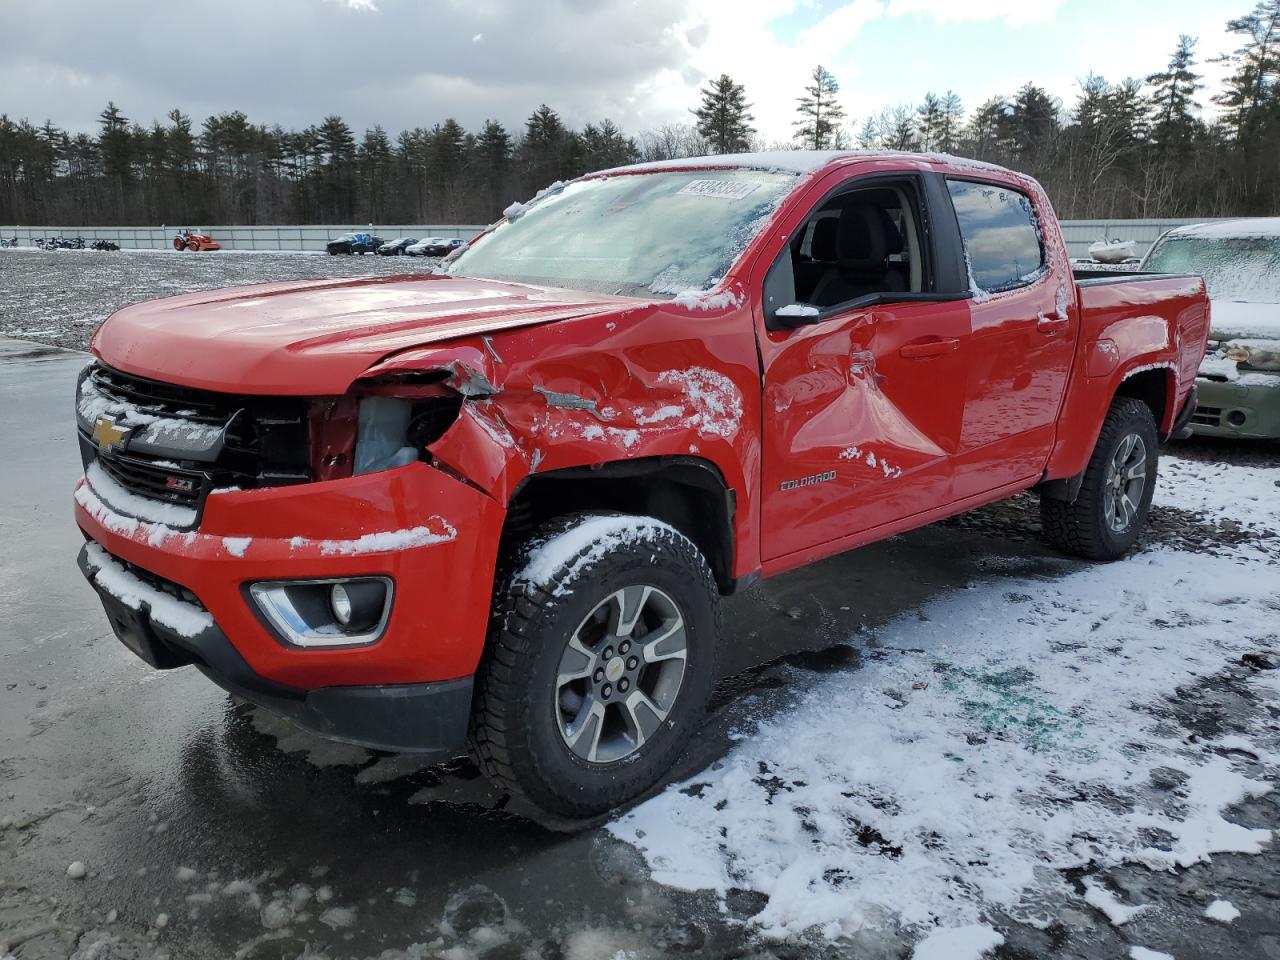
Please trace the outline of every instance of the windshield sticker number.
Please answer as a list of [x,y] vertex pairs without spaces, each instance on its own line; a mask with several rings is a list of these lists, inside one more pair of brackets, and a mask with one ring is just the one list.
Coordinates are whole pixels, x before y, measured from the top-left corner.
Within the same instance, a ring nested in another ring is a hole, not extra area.
[[712,179],[698,179],[690,182],[678,191],[678,194],[692,195],[733,200],[744,198],[759,188],[762,184],[758,182],[716,180]]

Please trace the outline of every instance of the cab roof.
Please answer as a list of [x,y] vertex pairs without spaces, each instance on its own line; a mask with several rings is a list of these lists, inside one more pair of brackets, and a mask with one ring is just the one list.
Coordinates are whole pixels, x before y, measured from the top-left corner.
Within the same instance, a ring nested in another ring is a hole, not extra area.
[[943,165],[952,169],[1007,173],[1007,169],[986,162],[936,153],[908,153],[888,151],[836,150],[782,150],[746,153],[698,156],[646,162],[613,168],[590,175],[597,176],[673,170],[731,168],[767,170],[800,174],[810,174],[831,166],[847,162],[891,159],[918,162],[923,161]]

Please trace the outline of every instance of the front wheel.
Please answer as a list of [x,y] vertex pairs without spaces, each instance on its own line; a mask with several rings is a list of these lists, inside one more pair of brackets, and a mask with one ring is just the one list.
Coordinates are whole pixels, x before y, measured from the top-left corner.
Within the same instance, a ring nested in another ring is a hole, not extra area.
[[719,621],[718,592],[709,567],[696,546],[672,527],[652,518],[616,515],[578,515],[557,520],[523,544],[499,597],[488,646],[478,672],[471,730],[472,751],[483,771],[501,788],[556,816],[585,819],[637,798],[663,778],[699,725],[714,677]]
[[1092,560],[1108,561],[1118,559],[1134,547],[1144,527],[1155,489],[1158,465],[1158,434],[1150,408],[1139,399],[1117,398],[1111,405],[1087,468],[1076,500],[1070,502],[1042,496],[1040,504],[1043,531],[1050,544],[1064,551]]

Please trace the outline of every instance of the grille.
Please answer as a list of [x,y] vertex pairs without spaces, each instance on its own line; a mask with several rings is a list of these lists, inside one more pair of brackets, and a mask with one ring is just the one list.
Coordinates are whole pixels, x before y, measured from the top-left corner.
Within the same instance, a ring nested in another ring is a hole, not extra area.
[[162,465],[154,461],[99,454],[98,461],[100,466],[112,479],[131,492],[157,500],[197,509],[206,483],[205,475],[197,471]]
[[1223,412],[1222,408],[1212,407],[1199,404],[1191,418],[1191,422],[1195,424],[1218,427],[1216,426],[1220,426]]
[[86,461],[95,458],[106,473],[123,488],[139,496],[199,510],[209,489],[229,487],[252,489],[307,482],[311,479],[309,456],[308,399],[295,397],[250,397],[177,386],[141,378],[98,364],[86,374],[90,387],[108,402],[126,406],[125,422],[157,417],[223,431],[223,443],[215,459],[165,459],[127,448],[125,454],[101,454],[81,426]]

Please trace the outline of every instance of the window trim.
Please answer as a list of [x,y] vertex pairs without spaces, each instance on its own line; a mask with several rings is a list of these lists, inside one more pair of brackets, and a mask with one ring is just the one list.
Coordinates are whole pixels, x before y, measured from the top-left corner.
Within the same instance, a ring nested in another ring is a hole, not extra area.
[[[990,296],[998,296],[1035,285],[1051,272],[1049,253],[1041,223],[1043,219],[1034,197],[1018,187],[995,180],[990,180],[974,176],[953,176],[947,173],[944,177],[945,193],[956,221],[957,233],[966,262],[969,281],[977,291]],[[969,255],[963,227],[960,222],[949,186],[951,182],[965,183],[989,187],[995,187],[1015,193],[1027,200],[1034,217],[1032,224],[1040,252],[1040,264],[1036,271],[1027,278],[1011,284],[989,289],[980,285],[972,271],[972,260]]]
[[[934,199],[929,187],[930,172],[914,170],[901,170],[855,176],[836,184],[809,207],[794,235],[803,238],[815,215],[836,197],[866,189],[882,189],[893,184],[908,185],[915,196],[908,196],[912,203],[921,263],[921,284],[925,289],[919,292],[877,292],[819,309],[817,314],[797,317],[778,317],[776,311],[787,304],[769,307],[768,290],[783,260],[792,261],[792,240],[788,239],[766,271],[762,287],[762,296],[766,329],[776,332],[819,323],[836,316],[867,307],[894,303],[945,302],[972,298],[972,291],[938,292],[938,263],[940,259],[937,230],[929,214]],[[794,294],[794,275],[792,262],[792,290]]]

